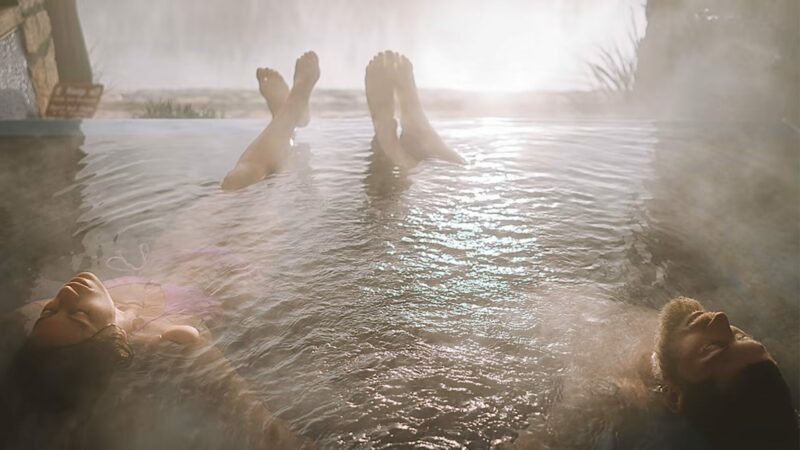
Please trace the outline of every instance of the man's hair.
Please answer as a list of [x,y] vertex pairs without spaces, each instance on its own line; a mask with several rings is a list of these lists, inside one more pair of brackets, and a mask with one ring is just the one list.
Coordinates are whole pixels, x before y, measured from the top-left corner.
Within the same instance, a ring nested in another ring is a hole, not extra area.
[[92,336],[75,344],[57,347],[39,348],[26,343],[16,354],[6,374],[5,389],[14,389],[18,398],[28,407],[43,413],[59,413],[91,405],[105,390],[114,371],[119,367],[129,365],[133,356],[133,352],[127,341],[125,333],[115,325],[108,325]]
[[705,310],[697,300],[685,297],[679,297],[672,300],[662,308],[659,317],[659,326],[655,344],[654,375],[661,381],[669,381],[676,382],[680,381],[677,371],[677,359],[674,352],[673,345],[685,319],[692,313]]
[[662,382],[670,382],[679,385],[684,391],[682,413],[692,428],[701,433],[713,448],[728,449],[800,449],[800,434],[797,414],[792,406],[789,389],[776,364],[770,360],[749,365],[736,374],[731,384],[723,388],[712,379],[691,383],[681,378],[677,372],[677,361],[674,345],[686,319],[692,313],[705,310],[700,303],[690,298],[681,297],[672,300],[661,310],[654,357],[654,375]]
[[795,450],[800,448],[800,433],[797,414],[792,406],[789,389],[776,364],[771,361],[764,361],[747,366],[737,375],[730,386],[721,388],[711,380],[687,384],[684,395],[684,415],[691,426],[702,434],[713,448],[728,449],[748,449]]

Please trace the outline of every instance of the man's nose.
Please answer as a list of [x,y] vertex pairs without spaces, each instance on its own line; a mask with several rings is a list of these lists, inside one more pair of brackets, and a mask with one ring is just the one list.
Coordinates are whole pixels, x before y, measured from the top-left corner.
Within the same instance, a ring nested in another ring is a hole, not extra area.
[[727,342],[735,338],[727,316],[721,312],[716,312],[713,316],[708,326],[709,331],[718,337],[718,338]]

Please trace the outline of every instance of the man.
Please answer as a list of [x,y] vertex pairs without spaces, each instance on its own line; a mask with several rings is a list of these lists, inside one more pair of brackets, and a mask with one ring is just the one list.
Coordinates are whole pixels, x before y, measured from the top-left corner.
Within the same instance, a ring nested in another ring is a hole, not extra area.
[[698,301],[687,298],[677,298],[668,303],[661,311],[653,361],[654,373],[660,384],[658,389],[666,406],[671,412],[685,418],[690,428],[701,435],[711,448],[774,449],[800,449],[797,414],[791,404],[789,389],[774,360],[764,346],[740,329],[730,325],[725,313],[705,311]]
[[[800,449],[797,415],[792,407],[789,390],[773,358],[761,344],[739,329],[730,325],[724,313],[706,311],[696,299],[676,298],[663,307],[658,317],[649,309],[591,299],[592,316],[598,320],[587,322],[569,314],[588,310],[577,295],[559,309],[557,320],[548,321],[549,332],[562,334],[565,328],[573,331],[564,334],[563,349],[570,356],[564,363],[569,374],[559,385],[558,398],[543,415],[532,417],[528,426],[508,448],[533,450],[578,449],[608,450],[661,449],[699,450],[720,449]],[[651,340],[656,330],[655,349]]]

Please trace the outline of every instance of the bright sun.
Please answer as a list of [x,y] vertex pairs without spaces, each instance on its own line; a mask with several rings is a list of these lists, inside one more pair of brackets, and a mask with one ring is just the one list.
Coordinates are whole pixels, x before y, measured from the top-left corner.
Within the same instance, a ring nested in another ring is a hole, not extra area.
[[[587,68],[602,48],[630,45],[631,24],[636,22],[639,35],[644,31],[643,0],[335,0],[213,0],[199,9],[192,0],[150,1],[160,22],[151,22],[152,12],[135,1],[81,0],[85,33],[106,81],[120,88],[176,88],[209,87],[253,88],[253,68],[268,65],[290,78],[296,56],[313,48],[321,57],[323,73],[319,88],[362,89],[365,64],[378,52],[389,48],[404,53],[412,59],[420,88],[492,91],[591,89]],[[133,17],[125,24],[113,19],[122,15]]]
[[437,46],[417,48],[417,76],[421,86],[488,91],[543,90],[558,90],[573,89],[586,84],[586,62],[594,57],[600,47],[625,43],[626,27],[630,25],[630,3],[601,2],[576,6],[574,2],[536,2],[529,1],[500,1],[489,3],[461,2],[457,8],[452,2],[440,2],[422,19],[423,25],[419,31]]

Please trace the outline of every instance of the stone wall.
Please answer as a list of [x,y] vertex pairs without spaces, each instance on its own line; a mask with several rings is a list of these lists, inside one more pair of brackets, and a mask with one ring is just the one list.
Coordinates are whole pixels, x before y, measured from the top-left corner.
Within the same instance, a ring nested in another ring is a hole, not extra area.
[[[43,0],[20,0],[18,6],[0,8],[0,39],[9,49],[0,53],[0,67],[9,69],[9,75],[18,78],[21,65],[19,56],[20,50],[24,52],[28,75],[28,82],[4,80],[6,73],[0,68],[1,83],[10,84],[6,89],[10,91],[15,88],[19,94],[7,94],[16,97],[25,97],[31,93],[29,87],[32,87],[35,100],[35,115],[42,116],[46,110],[50,95],[59,80],[50,20]],[[20,39],[22,43],[21,49],[19,44]]]
[[669,116],[747,120],[788,119],[797,123],[800,119],[800,103],[797,99],[800,92],[800,4],[797,0],[648,0],[646,7],[647,32],[639,47],[635,89],[637,97],[652,108]]
[[0,120],[21,119],[38,116],[38,111],[36,97],[30,76],[21,31],[15,29],[0,39]]

